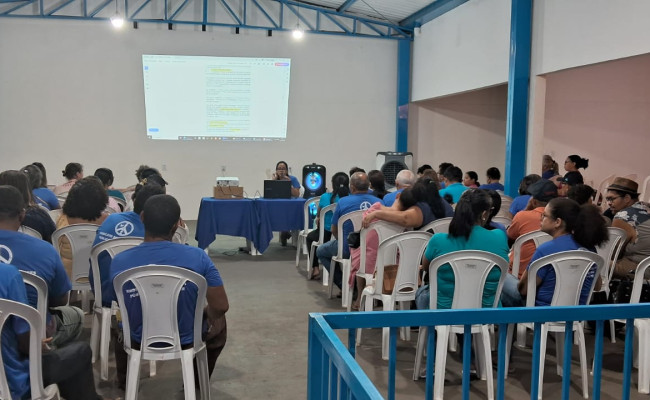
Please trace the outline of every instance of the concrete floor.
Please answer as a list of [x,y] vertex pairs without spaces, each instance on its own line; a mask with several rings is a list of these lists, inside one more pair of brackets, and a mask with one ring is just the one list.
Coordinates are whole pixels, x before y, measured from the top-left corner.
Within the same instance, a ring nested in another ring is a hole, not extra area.
[[[340,299],[328,300],[326,288],[318,282],[305,280],[305,257],[301,259],[301,269],[294,268],[295,246],[281,247],[276,238],[264,255],[254,257],[237,250],[245,244],[245,239],[219,236],[209,249],[209,254],[223,277],[230,304],[228,314],[228,341],[211,379],[212,399],[306,399],[307,375],[307,317],[309,312],[341,312]],[[183,399],[180,363],[176,361],[158,362],[158,376],[149,379],[147,365],[142,367],[139,399]],[[398,399],[424,399],[425,384],[423,379],[417,382],[411,380],[417,335],[414,331],[411,342],[398,341],[396,395]],[[387,388],[387,361],[381,361],[381,334],[379,330],[364,331],[364,344],[357,348],[357,361],[385,397]],[[619,399],[621,392],[623,338],[614,345],[605,340],[605,354],[602,399]],[[506,399],[530,398],[530,350],[515,350],[514,357],[515,372],[506,380]],[[459,355],[449,355],[444,398],[461,398],[461,385]],[[561,397],[561,378],[555,375],[554,363],[546,363],[544,398]],[[108,382],[97,382],[99,393],[112,399],[124,395],[114,384],[115,368],[111,359]],[[580,398],[582,391],[575,346],[572,373],[571,398]],[[471,384],[471,398],[485,398],[486,382],[474,380]],[[631,399],[648,398],[636,392],[637,372],[633,370]],[[593,337],[587,333],[588,348],[593,347]],[[99,375],[99,363],[94,366],[96,379]],[[190,221],[191,237],[193,238],[195,225]],[[549,349],[555,347],[549,341]],[[90,327],[90,316],[86,324]]]

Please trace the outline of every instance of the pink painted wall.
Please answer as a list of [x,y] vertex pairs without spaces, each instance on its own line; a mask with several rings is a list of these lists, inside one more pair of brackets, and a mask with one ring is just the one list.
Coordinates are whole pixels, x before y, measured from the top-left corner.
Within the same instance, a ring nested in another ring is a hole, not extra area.
[[620,175],[637,174],[639,184],[650,172],[650,69],[650,54],[646,54],[557,72],[546,75],[546,95],[543,149],[554,157],[561,167],[567,155],[578,154],[591,160],[589,168],[583,172],[586,181],[592,180],[596,186],[607,176],[614,174]]
[[505,142],[507,99],[507,84],[441,98],[413,103],[409,104],[409,136],[408,147],[414,154],[414,161],[417,166],[427,163],[435,167],[442,162],[452,162],[464,171],[473,170],[477,172],[481,183],[485,181],[485,170],[494,165],[504,172],[505,158]]

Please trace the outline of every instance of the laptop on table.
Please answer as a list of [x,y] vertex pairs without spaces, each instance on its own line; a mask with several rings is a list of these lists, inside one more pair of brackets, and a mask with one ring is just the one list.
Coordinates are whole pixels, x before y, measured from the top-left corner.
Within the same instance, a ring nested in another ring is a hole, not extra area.
[[291,199],[291,181],[285,180],[264,180],[264,199]]

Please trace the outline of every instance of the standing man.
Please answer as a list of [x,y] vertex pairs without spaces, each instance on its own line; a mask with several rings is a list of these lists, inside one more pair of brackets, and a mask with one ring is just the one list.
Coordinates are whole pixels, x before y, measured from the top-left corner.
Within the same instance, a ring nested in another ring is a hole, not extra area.
[[[353,227],[352,223],[345,224],[343,228],[343,232],[338,232],[338,220],[346,214],[355,211],[366,210],[372,206],[376,202],[383,204],[382,200],[368,193],[369,181],[367,174],[360,172],[356,172],[351,176],[350,183],[350,195],[340,199],[333,213],[331,228],[332,235],[334,239],[318,247],[317,252],[317,257],[326,270],[330,271],[331,259],[338,254],[338,240],[343,240],[343,253],[344,258],[349,258],[350,254],[347,239],[348,235],[353,231]],[[333,278],[334,284],[340,288],[342,284],[342,272],[339,267],[335,272]]]
[[[202,275],[206,280],[208,288],[206,294],[207,306],[204,312],[204,330],[203,335],[206,343],[209,374],[213,371],[218,357],[225,345],[227,334],[225,314],[229,308],[228,299],[219,272],[206,253],[199,248],[173,243],[172,239],[180,221],[180,206],[174,197],[162,194],[150,197],[146,202],[141,216],[145,231],[144,243],[116,255],[111,264],[110,271],[111,282],[120,273],[129,269],[150,264],[169,265],[185,268]],[[187,287],[180,293],[178,310],[179,316],[179,329],[181,346],[193,343],[194,309],[192,305],[196,299],[196,288]],[[132,342],[140,343],[141,319],[139,300],[126,304],[132,320],[139,320],[140,324],[136,323],[131,325]],[[122,345],[115,346],[116,365],[119,385],[124,386],[126,378],[127,357]],[[112,284],[109,294],[109,300],[117,300]],[[127,302],[138,295],[125,296]],[[198,383],[197,372],[195,367],[195,379]]]
[[408,169],[404,169],[399,172],[396,177],[395,181],[396,191],[386,194],[383,199],[384,205],[387,207],[391,207],[397,198],[397,194],[402,192],[406,188],[412,186],[415,182],[416,177],[414,173]]

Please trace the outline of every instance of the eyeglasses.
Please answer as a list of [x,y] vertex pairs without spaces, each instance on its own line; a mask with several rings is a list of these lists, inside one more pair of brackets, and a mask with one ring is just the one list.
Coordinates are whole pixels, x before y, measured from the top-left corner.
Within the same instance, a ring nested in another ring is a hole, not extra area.
[[607,197],[605,198],[606,202],[611,203],[615,200],[624,196],[616,196],[614,197]]

